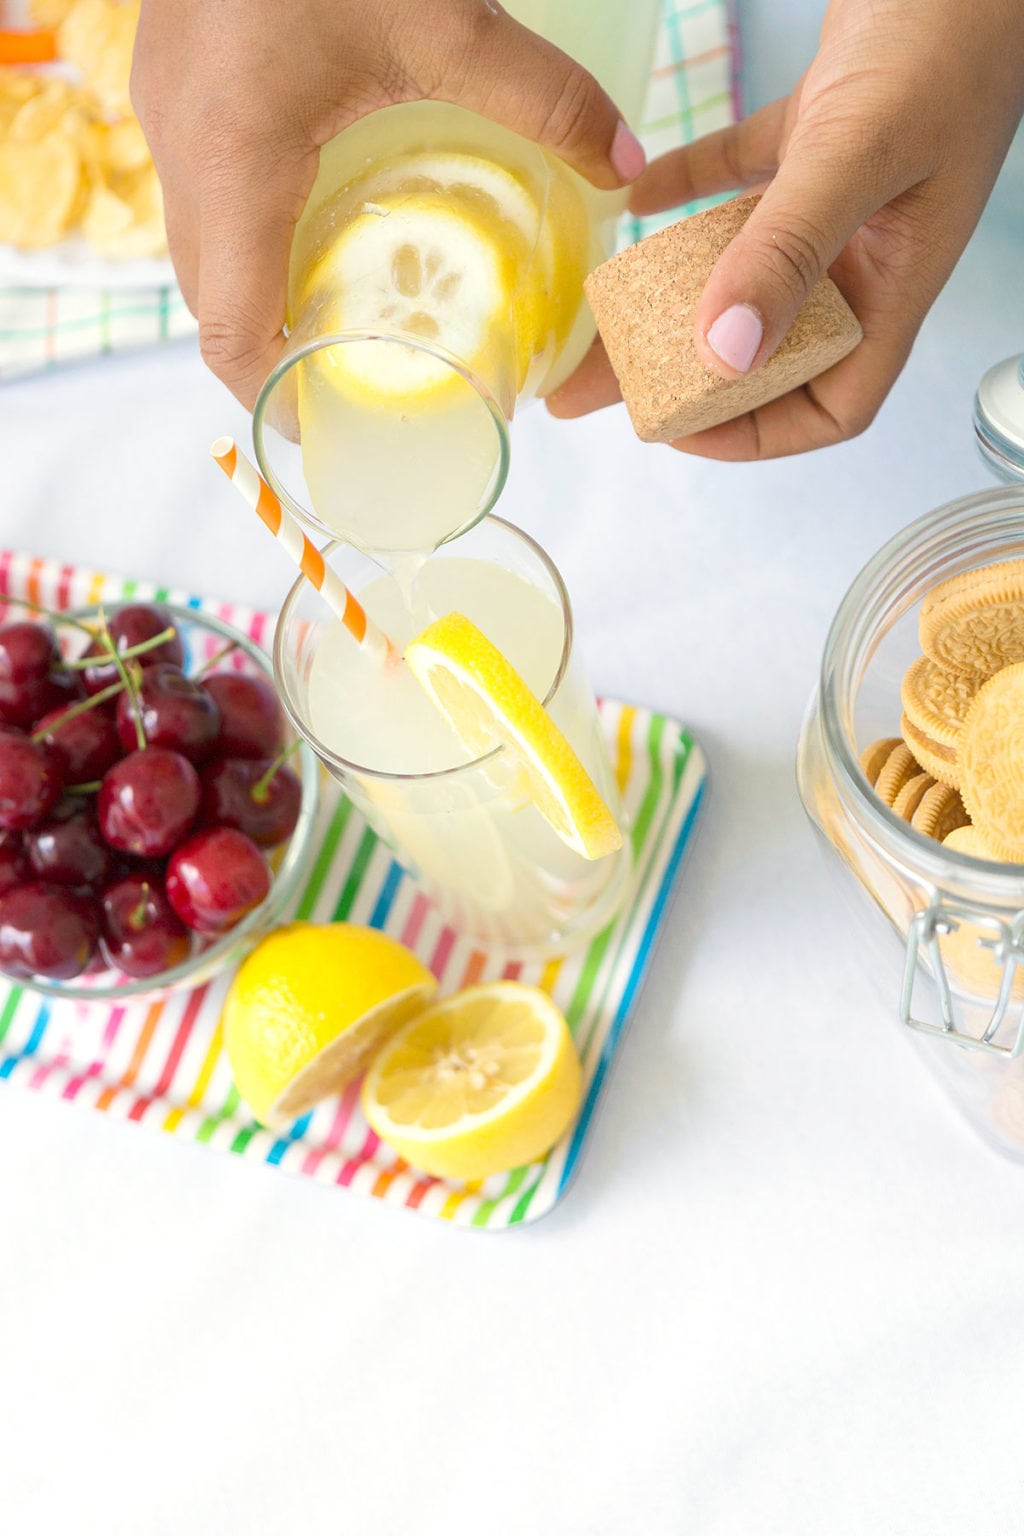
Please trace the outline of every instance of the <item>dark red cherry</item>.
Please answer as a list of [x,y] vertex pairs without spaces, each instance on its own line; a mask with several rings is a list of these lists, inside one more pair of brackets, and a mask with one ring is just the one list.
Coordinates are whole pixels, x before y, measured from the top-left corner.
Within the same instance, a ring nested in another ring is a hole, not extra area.
[[65,887],[33,882],[14,887],[0,894],[0,968],[19,978],[28,978],[36,975],[65,981],[78,975],[89,965],[97,946],[99,931],[99,918],[94,902]]
[[20,834],[13,831],[2,831],[0,835],[0,893],[28,879],[28,867]]
[[[33,876],[40,880],[79,887],[97,888],[109,881],[114,869],[114,855],[102,837],[91,803],[75,805],[71,796],[54,808],[59,813],[24,834],[25,855]],[[70,813],[65,810],[69,799],[72,805]]]
[[134,978],[154,976],[187,960],[191,947],[190,936],[168,902],[161,883],[150,876],[136,874],[121,879],[106,888],[101,898],[102,924],[100,946],[109,964]]
[[59,753],[42,742],[36,742],[14,730],[0,729],[0,829],[23,829],[39,823],[57,802],[64,782],[63,763]]
[[54,633],[46,623],[24,620],[0,624],[0,683],[16,683],[32,680],[39,681],[60,663],[60,650]]
[[17,621],[0,626],[0,723],[22,726],[29,726],[35,717],[37,701],[45,692],[49,675],[60,663],[59,647],[51,630],[41,622]]
[[[108,631],[117,651],[122,652],[153,638],[174,624],[171,615],[160,604],[127,604],[108,617]],[[136,658],[143,668],[165,663],[181,667],[184,661],[184,649],[178,634]],[[84,669],[83,676],[85,688],[91,694],[118,680],[117,668],[110,662],[97,660],[97,666]],[[97,636],[83,653],[85,657],[102,657],[108,654],[106,644]]]
[[[221,720],[219,709],[214,699],[198,684],[190,679],[176,666],[160,664],[145,668],[138,688],[140,717],[146,742],[151,746],[167,747],[198,763],[210,755],[219,732]],[[136,709],[128,691],[118,698],[116,714],[117,728],[121,744],[126,752],[137,746]]]
[[114,720],[102,707],[90,708],[68,718],[68,709],[52,711],[39,719],[36,729],[45,743],[56,749],[64,761],[66,782],[73,784],[90,782],[100,778],[123,753]]
[[193,835],[175,851],[168,863],[166,879],[167,896],[176,913],[191,929],[204,934],[218,934],[233,928],[242,917],[265,899],[271,887],[271,871],[263,854],[250,838],[236,829],[224,827],[203,830]]
[[44,714],[67,705],[81,696],[78,680],[73,673],[56,670],[37,680],[29,681],[5,690],[5,698],[0,701],[0,725],[28,729]]
[[132,752],[114,765],[103,778],[98,798],[98,818],[101,832],[108,844],[119,851],[148,858],[165,856],[186,836],[196,819],[200,802],[200,782],[195,769],[185,756],[165,748],[152,747]]
[[62,670],[59,647],[52,631],[44,623],[21,621],[0,626],[0,724],[28,728],[43,714],[81,695],[75,674]]
[[220,707],[221,725],[216,750],[220,756],[244,758],[274,758],[283,747],[284,733],[283,714],[276,691],[267,679],[225,670],[206,677],[201,685]]
[[231,826],[243,831],[261,847],[272,847],[286,840],[294,830],[298,818],[302,795],[300,780],[287,766],[263,759],[218,758],[204,766],[201,775],[203,794],[200,816],[204,824]]

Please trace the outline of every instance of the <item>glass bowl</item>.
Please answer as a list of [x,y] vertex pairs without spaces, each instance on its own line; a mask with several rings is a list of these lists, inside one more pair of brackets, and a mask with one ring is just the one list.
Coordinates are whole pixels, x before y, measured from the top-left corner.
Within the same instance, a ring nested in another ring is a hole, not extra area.
[[[299,816],[291,837],[277,848],[267,850],[274,876],[267,898],[227,933],[207,941],[195,935],[193,951],[184,962],[152,977],[134,978],[109,968],[81,974],[64,982],[44,977],[17,977],[0,969],[0,981],[56,998],[113,1005],[161,999],[176,991],[199,987],[236,962],[277,922],[309,864],[319,796],[319,766],[309,746],[302,740],[290,762],[302,782]],[[261,676],[275,686],[271,658],[245,634],[219,618],[189,607],[162,602],[156,605],[169,614],[185,649],[183,670],[190,675],[230,645],[230,649],[204,675],[230,670]],[[69,624],[53,625],[65,656],[79,656],[87,644],[85,636]],[[88,625],[98,620],[99,608],[92,606],[67,609],[54,617]],[[102,605],[108,619],[129,601]],[[8,620],[19,617],[17,599],[11,599]],[[26,604],[25,618],[33,617]],[[131,603],[145,601],[136,596]]]

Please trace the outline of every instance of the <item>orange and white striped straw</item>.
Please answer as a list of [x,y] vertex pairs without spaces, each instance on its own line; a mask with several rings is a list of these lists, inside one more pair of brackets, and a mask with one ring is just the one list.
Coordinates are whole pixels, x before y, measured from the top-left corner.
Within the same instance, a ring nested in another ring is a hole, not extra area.
[[388,637],[371,620],[362,606],[324,559],[303,531],[297,520],[283,505],[256,468],[237,446],[231,437],[221,437],[211,446],[211,455],[310,582],[319,592],[358,644],[384,662],[395,663],[401,660],[398,651]]

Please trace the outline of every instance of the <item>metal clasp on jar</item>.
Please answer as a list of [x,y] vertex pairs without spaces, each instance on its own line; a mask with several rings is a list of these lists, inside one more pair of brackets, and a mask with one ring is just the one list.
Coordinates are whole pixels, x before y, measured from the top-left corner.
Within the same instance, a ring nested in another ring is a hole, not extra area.
[[[1017,914],[1011,922],[939,899],[913,917],[909,930],[900,1006],[901,1021],[916,1031],[954,1041],[961,1046],[1007,1058],[1017,1057],[1024,1049],[1024,997],[1016,999],[1020,1014],[1015,1035],[1010,1043],[996,1043],[996,1038],[1008,1014],[1013,998],[1014,983],[1018,966],[1024,966],[1024,911]],[[1001,968],[1001,979],[988,1022],[980,1033],[958,1027],[952,990],[940,949],[940,939],[956,932],[962,923],[992,936],[977,939],[977,949],[990,951],[994,965]],[[913,998],[916,973],[922,949],[930,960],[930,975],[937,988],[942,1022],[932,1023],[913,1017]]]

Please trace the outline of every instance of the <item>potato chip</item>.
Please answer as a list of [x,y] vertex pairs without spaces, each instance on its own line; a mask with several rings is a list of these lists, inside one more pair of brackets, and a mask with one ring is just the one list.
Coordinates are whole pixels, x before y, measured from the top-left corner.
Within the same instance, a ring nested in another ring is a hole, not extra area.
[[114,259],[135,259],[158,256],[166,253],[166,235],[164,226],[162,197],[158,177],[151,163],[139,170],[115,176],[109,184],[97,185],[93,190],[82,223],[82,232],[99,252]]
[[154,166],[150,160],[143,168],[132,174],[130,186],[127,190],[127,198],[132,208],[135,221],[130,238],[122,238],[118,243],[117,255],[121,257],[154,257],[167,254],[167,240],[161,184]]
[[76,146],[61,134],[55,134],[43,141],[34,143],[0,142],[0,243],[10,243],[23,248],[34,248],[54,244],[66,233],[78,193],[80,169],[80,158]]
[[77,0],[30,0],[29,10],[32,21],[39,27],[57,27],[64,20],[75,4]]
[[85,174],[93,181],[104,180],[107,173],[108,155],[109,124],[93,117],[82,129],[77,140],[81,155]]
[[59,27],[58,43],[61,56],[78,70],[106,113],[114,118],[131,116],[132,112],[129,91],[129,80],[134,42],[140,9],[140,0],[120,5],[116,0],[77,0]]
[[132,116],[110,126],[107,133],[104,151],[106,164],[112,172],[118,173],[141,169],[150,163],[149,149],[138,120]]
[[133,212],[129,204],[116,195],[108,185],[101,183],[92,188],[82,220],[82,232],[89,241],[102,251],[112,242],[116,243],[117,237],[131,228],[133,221]]
[[46,82],[44,77],[19,68],[0,67],[0,100],[8,99],[14,104],[19,105],[41,91]]
[[79,138],[90,121],[90,115],[84,94],[69,82],[61,79],[47,79],[39,90],[20,107],[9,125],[8,136],[13,143],[38,143],[57,130],[74,141]]
[[41,92],[42,80],[38,77],[20,70],[0,68],[0,134],[6,137],[10,125],[25,103]]

